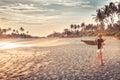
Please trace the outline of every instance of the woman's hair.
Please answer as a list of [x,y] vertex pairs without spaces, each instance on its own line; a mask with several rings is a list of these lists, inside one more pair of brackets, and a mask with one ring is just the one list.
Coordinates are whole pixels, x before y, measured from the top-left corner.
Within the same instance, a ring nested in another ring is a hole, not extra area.
[[100,33],[99,32],[98,37],[102,37],[102,34]]

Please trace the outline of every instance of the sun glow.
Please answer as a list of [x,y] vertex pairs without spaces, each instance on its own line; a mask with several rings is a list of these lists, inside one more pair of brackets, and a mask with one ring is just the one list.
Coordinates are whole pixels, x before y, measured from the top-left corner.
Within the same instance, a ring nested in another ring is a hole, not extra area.
[[1,42],[0,45],[0,50],[8,49],[21,47],[30,47],[34,45],[32,44],[22,44],[18,43],[6,42]]

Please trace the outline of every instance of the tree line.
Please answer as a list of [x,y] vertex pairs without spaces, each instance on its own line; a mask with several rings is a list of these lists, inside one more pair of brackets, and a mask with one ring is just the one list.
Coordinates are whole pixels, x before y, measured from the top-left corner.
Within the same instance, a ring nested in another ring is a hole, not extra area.
[[53,34],[48,35],[48,37],[78,37],[85,36],[96,35],[95,32],[96,32],[98,28],[97,25],[91,24],[86,24],[83,22],[80,24],[72,24],[68,27],[70,28],[65,28],[62,33],[56,32],[51,33]]
[[[111,2],[107,5],[106,5],[103,7],[97,10],[97,13],[94,18],[97,24],[99,25],[100,31],[106,33],[106,35],[110,35],[115,36],[119,38],[120,38],[120,2],[114,2],[116,3]],[[105,29],[105,25],[107,25],[107,29]]]
[[29,31],[27,31],[22,27],[21,27],[17,30],[18,29],[6,28],[0,28],[0,37],[3,38],[31,38],[33,36],[29,35]]
[[95,20],[96,24],[87,24],[87,26],[84,22],[80,24],[71,24],[69,28],[63,29],[65,30],[61,33],[57,32],[55,32],[47,36],[50,37],[73,37],[88,36],[94,36],[98,34],[96,33],[103,33],[103,35],[110,36],[114,36],[120,39],[120,2],[116,2],[116,3],[111,2],[107,5],[106,5],[103,7],[97,10],[96,11],[96,15],[92,15],[94,20]]

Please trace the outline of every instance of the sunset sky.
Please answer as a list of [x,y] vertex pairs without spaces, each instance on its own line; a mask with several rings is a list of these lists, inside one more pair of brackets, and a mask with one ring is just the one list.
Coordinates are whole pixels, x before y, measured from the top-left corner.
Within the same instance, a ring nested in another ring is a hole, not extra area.
[[94,23],[94,21],[92,18],[92,14],[96,14],[96,10],[102,6],[109,3],[111,1],[120,1],[118,0],[0,0],[0,27],[3,28],[7,28],[9,27],[17,29],[20,27],[23,27],[30,32],[30,34],[38,36],[45,36],[53,32],[54,31],[62,32],[64,29],[65,28],[69,28],[70,24],[80,24],[81,22],[90,23]]

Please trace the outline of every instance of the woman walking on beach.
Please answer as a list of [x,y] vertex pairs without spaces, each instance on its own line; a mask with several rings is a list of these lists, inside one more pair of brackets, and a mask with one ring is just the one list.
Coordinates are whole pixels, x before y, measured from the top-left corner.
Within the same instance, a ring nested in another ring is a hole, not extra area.
[[102,38],[102,34],[98,34],[98,36],[96,40],[97,44],[97,50],[98,48],[97,53],[98,57],[99,65],[104,65],[103,62],[103,56],[102,58],[103,51],[104,39]]

